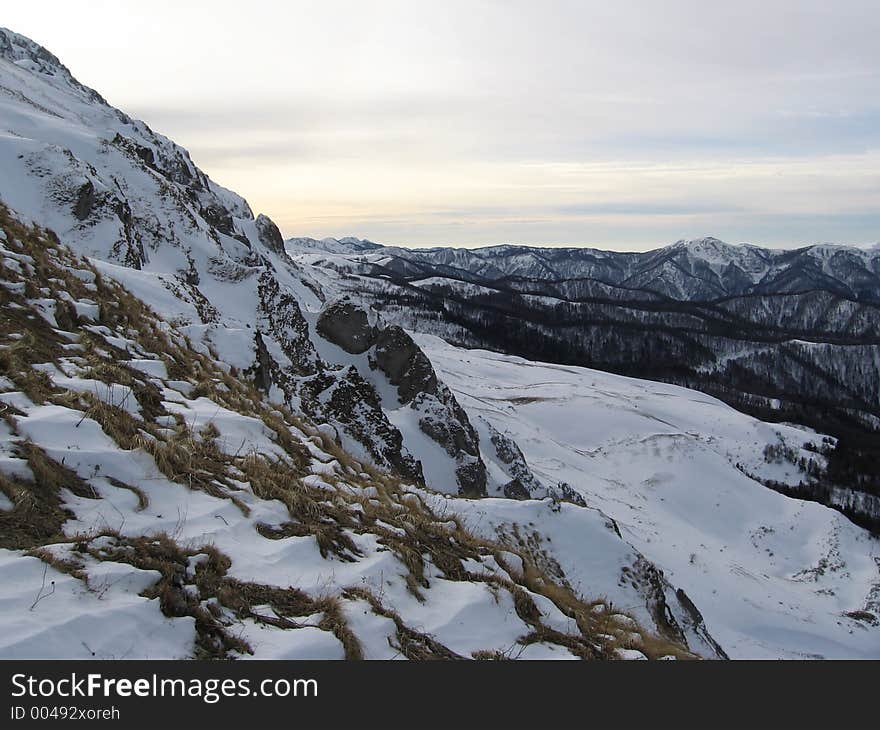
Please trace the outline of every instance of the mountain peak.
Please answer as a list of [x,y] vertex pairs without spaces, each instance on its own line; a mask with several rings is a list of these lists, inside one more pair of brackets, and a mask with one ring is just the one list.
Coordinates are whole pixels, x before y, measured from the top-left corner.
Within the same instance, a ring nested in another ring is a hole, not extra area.
[[26,37],[6,28],[0,27],[0,57],[22,67],[35,72],[53,75],[61,72],[71,76],[69,71],[56,56],[37,43]]
[[297,237],[288,239],[285,243],[286,246],[295,250],[328,253],[347,254],[372,251],[384,248],[384,246],[365,239],[350,236],[339,238],[328,237],[319,240],[305,237]]
[[96,91],[80,83],[58,57],[39,44],[25,36],[0,26],[0,60],[5,60],[26,71],[48,77],[61,80],[62,84],[75,89],[84,95],[88,101],[106,105],[106,100]]
[[733,247],[733,245],[711,236],[691,240],[681,239],[671,246],[674,248],[682,248],[693,251],[720,250],[726,250]]

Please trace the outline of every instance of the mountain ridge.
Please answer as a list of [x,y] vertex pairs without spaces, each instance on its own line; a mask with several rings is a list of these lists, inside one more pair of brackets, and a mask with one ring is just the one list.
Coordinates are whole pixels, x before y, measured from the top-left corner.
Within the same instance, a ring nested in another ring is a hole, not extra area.
[[[504,244],[474,248],[431,247],[413,248],[380,245],[354,238],[340,239],[289,239],[286,244],[296,251],[324,251],[328,253],[368,253],[394,256],[416,263],[444,264],[485,279],[496,280],[507,277],[552,279],[592,278],[607,284],[651,289],[672,298],[694,301],[753,293],[789,293],[823,289],[856,299],[880,300],[880,251],[844,245],[817,244],[790,249],[771,249],[749,244],[729,244],[711,237],[689,240],[680,240],[670,245],[642,252],[629,252],[582,247],[547,247]],[[700,283],[681,282],[678,290],[662,287],[663,282],[650,279],[651,274],[668,264],[676,268],[667,278],[673,278],[676,272],[698,279],[701,271],[709,277]],[[801,277],[799,283],[790,282],[797,274]]]

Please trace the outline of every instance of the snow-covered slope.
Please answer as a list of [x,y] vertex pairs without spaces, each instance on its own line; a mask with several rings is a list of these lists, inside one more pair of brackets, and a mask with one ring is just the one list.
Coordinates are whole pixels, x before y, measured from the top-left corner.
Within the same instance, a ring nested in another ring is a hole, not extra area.
[[519,443],[530,467],[541,480],[568,483],[591,504],[615,519],[622,536],[663,569],[668,579],[696,602],[716,638],[732,658],[876,657],[880,654],[880,631],[864,612],[880,613],[880,542],[831,508],[782,496],[748,477],[749,473],[796,485],[802,475],[792,462],[765,459],[767,444],[778,444],[810,459],[814,454],[802,448],[818,436],[793,427],[756,421],[707,396],[677,387],[621,377],[587,369],[543,364],[483,351],[457,349],[431,336],[416,336],[437,370],[456,394],[473,421],[483,419]]
[[[0,657],[126,658],[245,657],[270,658],[616,658],[717,655],[708,630],[656,570],[613,530],[610,521],[598,511],[551,501],[467,500],[442,496],[358,461],[336,444],[334,427],[273,402],[207,347],[193,342],[46,230],[27,227],[0,206],[0,617]],[[570,579],[553,555],[555,538],[568,536],[602,558],[580,562]],[[630,585],[613,583],[622,570],[637,577]]]
[[539,360],[587,366],[701,389],[761,419],[799,422],[837,437],[824,469],[810,474],[809,496],[842,509],[861,524],[880,533],[880,283],[877,251],[826,245],[785,252],[725,244],[714,239],[700,239],[641,254],[578,249],[544,249],[504,246],[473,250],[444,249],[412,250],[389,248],[358,251],[337,241],[323,251],[288,241],[289,254],[326,285],[366,301],[390,321],[410,330],[437,335],[459,346],[488,349]]
[[115,278],[192,338],[213,348],[227,363],[256,378],[271,396],[333,424],[349,447],[383,466],[397,468],[408,477],[418,473],[399,434],[376,404],[353,409],[337,386],[347,378],[347,364],[321,361],[313,345],[304,308],[318,309],[324,297],[319,288],[286,255],[278,228],[265,216],[254,217],[245,200],[214,183],[194,165],[185,150],[109,105],[96,93],[77,83],[57,58],[32,42],[9,31],[0,31],[0,163],[5,171],[0,181],[0,198],[20,216],[50,228],[79,254],[94,257],[103,274]]

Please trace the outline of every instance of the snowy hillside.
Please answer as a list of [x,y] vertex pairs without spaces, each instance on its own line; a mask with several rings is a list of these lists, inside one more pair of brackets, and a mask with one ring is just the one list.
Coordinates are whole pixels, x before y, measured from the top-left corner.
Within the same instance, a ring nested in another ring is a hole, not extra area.
[[[334,441],[334,429],[269,400],[206,347],[199,347],[44,230],[27,228],[0,210],[0,299],[4,314],[0,343],[2,421],[0,432],[0,657],[15,657],[424,658],[436,657],[607,658],[690,656],[684,645],[711,656],[714,651],[705,627],[676,602],[670,587],[597,511],[551,502],[472,501],[442,497],[356,460]],[[551,532],[591,544],[603,557],[578,566],[577,582],[603,587],[595,599],[584,599],[552,556]],[[612,580],[624,570],[641,578],[618,588]],[[476,519],[487,508],[491,518]]]
[[534,473],[545,482],[570,482],[588,503],[614,518],[622,536],[663,569],[666,577],[696,603],[720,644],[731,657],[877,657],[880,652],[880,631],[865,612],[880,613],[880,543],[833,510],[817,504],[783,497],[746,476],[753,473],[793,484],[802,476],[790,462],[768,463],[763,456],[767,444],[777,443],[798,452],[817,435],[793,427],[763,423],[733,410],[713,398],[672,386],[630,379],[586,369],[548,365],[477,350],[461,351],[432,336],[419,336],[418,340],[473,420],[484,420],[517,442]]
[[367,249],[335,240],[304,245],[297,239],[286,242],[292,258],[336,287],[375,306],[388,320],[411,330],[437,335],[459,346],[496,350],[535,360],[586,366],[700,389],[760,419],[801,423],[835,436],[824,467],[799,486],[799,494],[842,509],[852,519],[880,533],[880,295],[877,251],[825,245],[787,251],[728,245],[714,239],[685,242],[647,253],[499,246],[480,249]]
[[867,533],[824,507],[780,496],[755,480],[798,481],[791,454],[821,462],[825,455],[804,446],[822,435],[761,423],[693,391],[453,348],[433,338],[412,334],[369,306],[365,288],[374,277],[351,278],[352,268],[383,253],[370,241],[297,239],[292,257],[273,222],[199,171],[185,150],[114,108],[74,79],[57,58],[27,39],[0,29],[0,504],[0,657],[423,658],[722,658],[728,656],[878,656],[876,548]]
[[[712,644],[656,573],[619,593],[618,606],[631,606],[639,623],[599,600],[606,590],[576,592],[528,525],[574,509],[573,519],[608,554],[593,579],[648,564],[593,511],[547,503],[502,504],[496,521],[468,525],[469,502],[437,496],[424,488],[423,464],[412,456],[388,413],[406,408],[418,425],[403,429],[421,451],[445,453],[452,481],[443,491],[486,491],[485,468],[478,455],[455,453],[462,437],[476,450],[476,436],[452,396],[405,333],[388,327],[376,332],[368,354],[359,359],[315,334],[325,294],[284,252],[278,228],[195,168],[184,150],[113,108],[75,80],[53,55],[21,36],[0,30],[0,137],[2,218],[3,397],[2,525],[2,656],[119,657],[239,656],[336,657],[569,657],[688,656],[689,649],[714,656]],[[338,342],[341,333],[330,308],[321,322]]]

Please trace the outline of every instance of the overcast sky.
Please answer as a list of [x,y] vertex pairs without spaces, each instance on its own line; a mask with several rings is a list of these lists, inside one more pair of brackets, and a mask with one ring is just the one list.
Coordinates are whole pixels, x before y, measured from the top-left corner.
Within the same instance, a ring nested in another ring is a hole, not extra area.
[[245,196],[255,210],[269,214],[288,236],[356,235],[385,243],[470,245],[498,243],[564,244],[645,249],[682,239],[713,235],[725,240],[779,246],[828,241],[862,244],[880,241],[880,0],[740,0],[722,3],[708,0],[610,0],[321,1],[89,2],[45,0],[4,4],[0,24],[32,37],[60,57],[81,81],[190,150],[194,159],[213,179]]

